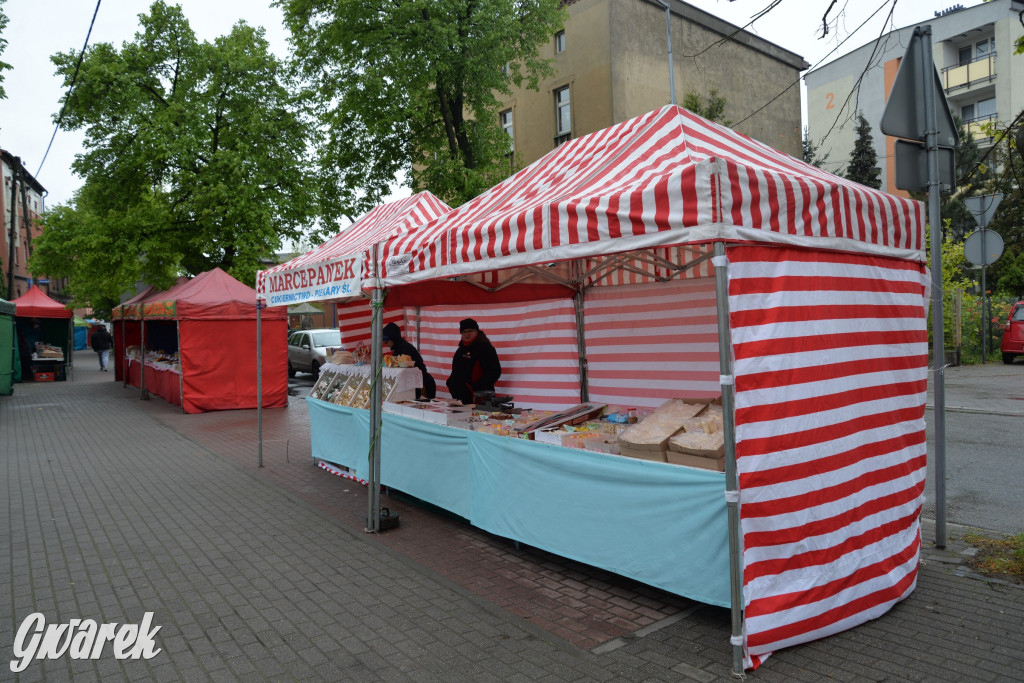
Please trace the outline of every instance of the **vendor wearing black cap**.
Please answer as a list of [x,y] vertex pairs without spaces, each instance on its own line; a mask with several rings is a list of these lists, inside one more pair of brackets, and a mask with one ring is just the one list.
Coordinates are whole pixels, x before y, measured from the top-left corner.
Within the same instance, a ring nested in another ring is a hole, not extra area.
[[447,382],[447,386],[452,397],[466,404],[474,403],[474,393],[480,391],[494,391],[496,382],[502,373],[496,350],[474,319],[468,318],[460,322],[461,341],[453,357],[452,370]]
[[407,355],[411,357],[417,368],[421,371],[423,378],[423,388],[417,390],[418,397],[424,397],[428,399],[434,398],[436,394],[436,382],[427,370],[424,362],[416,347],[402,337],[400,328],[394,323],[388,323],[383,329],[383,343],[391,349],[394,355]]

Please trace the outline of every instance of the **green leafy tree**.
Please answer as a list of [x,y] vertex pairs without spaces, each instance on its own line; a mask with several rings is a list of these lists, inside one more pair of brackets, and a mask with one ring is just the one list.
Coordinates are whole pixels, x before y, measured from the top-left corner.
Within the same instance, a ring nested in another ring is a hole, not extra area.
[[539,78],[552,72],[548,63],[537,51],[565,23],[561,0],[395,0],[385,3],[362,0],[277,0],[290,32],[296,68],[310,85],[309,99],[327,134],[319,158],[327,182],[323,190],[335,196],[335,205],[324,208],[339,214],[346,207],[367,208],[379,202],[400,176],[407,173],[415,190],[429,190],[454,206],[473,197],[508,175],[508,138],[499,125],[497,93],[510,94],[512,85],[537,88]]
[[[306,161],[313,129],[298,112],[283,64],[272,55],[262,29],[239,22],[230,33],[211,42],[198,42],[181,9],[158,0],[140,20],[141,30],[119,50],[107,43],[94,44],[86,53],[75,86],[67,96],[62,128],[85,131],[85,151],[76,157],[72,169],[86,181],[73,203],[44,217],[46,229],[33,257],[32,270],[70,279],[76,302],[99,307],[140,279],[164,286],[180,273],[196,274],[218,265],[245,282],[253,283],[262,257],[280,247],[282,238],[297,239],[317,212],[314,179]],[[78,54],[69,51],[51,58],[69,88]]]
[[[989,267],[987,273],[989,283],[995,284],[997,289],[1011,294],[1014,290],[1011,284],[1016,280],[1012,274],[1004,279],[1004,269],[1015,270],[1015,260],[1010,256],[1024,251],[1024,161],[1019,144],[1024,140],[1024,136],[1017,133],[1021,128],[1007,130],[993,127],[990,131],[997,143],[988,153],[986,164],[989,168],[1000,169],[984,184],[983,193],[1001,192],[1004,196],[987,228],[1000,234],[1004,244],[1004,254]],[[1002,289],[1001,282],[1005,282],[1008,288]]]
[[872,143],[871,126],[862,114],[858,114],[855,143],[849,164],[847,165],[845,177],[868,187],[877,189],[881,188],[880,171],[877,165],[877,155]]
[[997,293],[1018,298],[1024,297],[1024,249],[1016,248],[1012,250],[1006,250],[997,263],[1000,263],[996,288]]
[[949,227],[948,238],[961,241],[977,228],[977,223],[966,207],[963,199],[980,194],[985,194],[985,187],[992,177],[987,165],[981,162],[981,154],[973,134],[958,116],[954,115],[954,122],[958,130],[959,138],[954,152],[957,186],[954,192],[942,194],[940,204],[943,219],[947,221]]
[[802,146],[802,160],[807,163],[819,168],[827,161],[828,155],[819,156],[819,146],[813,142],[809,134],[809,129],[806,125],[803,129]]
[[[6,47],[8,42],[3,36],[5,30],[9,20],[2,8],[7,0],[0,0],[0,54],[2,54]],[[6,99],[6,93],[3,84],[4,76],[3,72],[7,70],[11,69],[11,65],[0,60],[0,99]]]
[[718,89],[711,89],[707,94],[702,95],[694,91],[687,92],[683,100],[682,107],[704,118],[728,127],[732,125],[731,121],[725,118],[726,99],[720,95]]

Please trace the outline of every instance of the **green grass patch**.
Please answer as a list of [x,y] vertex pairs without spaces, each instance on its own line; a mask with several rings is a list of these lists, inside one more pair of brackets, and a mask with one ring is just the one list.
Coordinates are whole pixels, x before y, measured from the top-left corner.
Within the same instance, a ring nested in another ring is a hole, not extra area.
[[964,535],[964,540],[971,545],[979,549],[978,554],[971,561],[972,566],[982,574],[1001,578],[1019,584],[1024,583],[1024,533],[1002,538],[989,538],[973,532]]

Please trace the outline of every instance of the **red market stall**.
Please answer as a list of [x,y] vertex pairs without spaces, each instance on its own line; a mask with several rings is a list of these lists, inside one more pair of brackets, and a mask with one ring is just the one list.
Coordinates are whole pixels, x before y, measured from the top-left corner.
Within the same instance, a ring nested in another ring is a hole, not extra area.
[[[923,210],[920,203],[888,195],[832,175],[679,108],[668,107],[561,145],[543,158],[466,204],[380,246],[379,284],[389,287],[388,300],[409,306],[457,302],[467,315],[510,282],[558,281],[575,292],[577,382],[563,385],[564,398],[630,404],[648,397],[721,395],[725,422],[725,472],[719,475],[721,534],[715,537],[675,536],[675,547],[651,546],[636,572],[648,572],[668,557],[679,563],[701,553],[712,559],[694,584],[716,571],[730,576],[735,672],[757,665],[773,650],[833,634],[882,615],[915,588],[921,541],[919,521],[926,465],[924,412],[928,373]],[[643,529],[644,499],[617,489],[630,504],[608,517],[613,495],[581,476],[549,487],[544,474],[557,458],[560,471],[594,472],[595,462],[629,476],[620,456],[547,450],[541,455],[515,440],[467,435],[469,521],[489,531],[594,564],[587,553],[615,565],[627,552],[609,553],[610,529],[589,531],[593,518]],[[675,476],[676,465],[636,460],[635,471]],[[444,290],[472,284],[474,298],[445,302]],[[686,576],[668,576],[676,593],[690,595]],[[697,485],[683,484],[674,495],[685,502]],[[384,450],[385,464],[403,454]],[[637,542],[625,529],[622,542]],[[500,485],[487,479],[500,471]],[[659,527],[646,534],[661,539]]]
[[139,305],[145,298],[157,292],[152,286],[146,286],[143,290],[112,310],[114,345],[112,351],[112,357],[119,362],[114,362],[115,380],[124,382],[127,386],[126,379],[127,358],[125,350],[129,346],[139,346],[141,342],[141,309]]
[[114,310],[115,329],[121,328],[120,342],[115,345],[116,367],[121,368],[127,383],[155,393],[189,413],[257,407],[257,366],[262,372],[262,407],[282,407],[287,405],[287,322],[285,310],[263,311],[260,317],[261,363],[252,341],[257,335],[256,292],[217,267],[162,292],[145,292]]
[[34,285],[23,295],[12,301],[17,307],[16,325],[22,364],[22,375],[43,381],[64,380],[71,377],[73,362],[73,312],[65,306],[49,297],[42,289]]

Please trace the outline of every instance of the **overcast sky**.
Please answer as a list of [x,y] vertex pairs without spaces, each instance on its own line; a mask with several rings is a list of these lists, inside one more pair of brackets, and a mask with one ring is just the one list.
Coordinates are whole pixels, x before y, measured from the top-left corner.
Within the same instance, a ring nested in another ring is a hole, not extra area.
[[[42,162],[54,130],[54,117],[59,111],[62,83],[55,75],[50,56],[58,52],[82,49],[97,4],[92,0],[7,0],[3,8],[10,20],[4,35],[9,44],[0,58],[14,67],[5,73],[6,100],[0,100],[0,147],[23,159],[26,167],[49,192],[45,202],[49,208],[69,200],[82,181],[69,170],[75,154],[81,151],[81,133],[58,131],[48,155]],[[830,19],[840,19],[825,38],[821,39],[822,16],[833,0],[689,0],[692,4],[738,26],[746,25],[756,14],[773,4],[778,4],[747,30],[800,55],[814,66],[877,9],[884,6],[871,22],[849,39],[829,60],[877,38],[892,3],[896,5],[892,23],[900,27],[928,19],[937,11],[956,3],[951,0],[838,0],[830,13]],[[281,24],[280,10],[270,7],[269,0],[178,0],[199,40],[211,40],[230,31],[231,26],[240,19],[265,28],[273,51],[283,57],[287,54],[287,35]],[[132,39],[138,27],[137,15],[148,11],[150,0],[101,0],[89,43],[108,42],[118,46]],[[959,0],[967,6],[978,4],[977,0]]]

